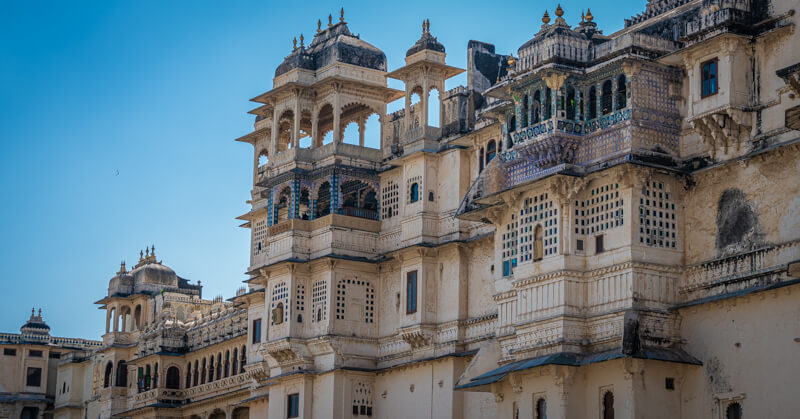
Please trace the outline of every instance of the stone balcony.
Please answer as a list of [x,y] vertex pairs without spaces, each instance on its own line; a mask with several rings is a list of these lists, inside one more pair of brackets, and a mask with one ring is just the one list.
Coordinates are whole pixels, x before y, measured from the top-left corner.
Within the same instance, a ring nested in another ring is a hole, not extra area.
[[793,241],[743,253],[688,266],[685,270],[682,283],[678,291],[685,305],[695,301],[711,298],[761,286],[768,286],[784,280],[781,276],[786,269],[789,263],[800,259],[800,241]]
[[343,162],[351,166],[371,170],[379,170],[381,159],[381,150],[349,144],[333,142],[316,148],[295,148],[282,151],[271,157],[268,163],[259,166],[257,186],[262,186],[269,179],[294,169],[313,170],[332,165],[337,162]]
[[310,260],[330,254],[355,257],[370,258],[375,258],[379,252],[378,236],[380,231],[380,222],[370,218],[368,214],[353,214],[357,209],[341,208],[339,212],[344,214],[332,214],[312,220],[294,219],[285,220],[268,228],[267,237],[267,250],[263,256],[255,259],[253,268],[289,259]]
[[220,394],[247,387],[251,384],[250,375],[248,372],[238,374],[195,386],[185,389],[176,389],[158,388],[152,389],[135,394],[127,398],[127,410],[140,408],[154,404],[175,405],[180,405],[189,403],[193,400],[203,399]]
[[103,346],[120,345],[132,345],[136,344],[137,339],[139,332],[108,332],[102,336],[103,340]]

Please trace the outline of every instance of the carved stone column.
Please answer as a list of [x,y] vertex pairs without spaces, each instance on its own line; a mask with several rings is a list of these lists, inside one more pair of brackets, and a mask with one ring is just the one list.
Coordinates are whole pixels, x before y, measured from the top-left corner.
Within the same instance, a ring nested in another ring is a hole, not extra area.
[[341,110],[341,88],[340,84],[336,83],[334,84],[333,117],[333,131],[334,129],[333,142],[336,143],[341,143],[342,139],[341,134]]

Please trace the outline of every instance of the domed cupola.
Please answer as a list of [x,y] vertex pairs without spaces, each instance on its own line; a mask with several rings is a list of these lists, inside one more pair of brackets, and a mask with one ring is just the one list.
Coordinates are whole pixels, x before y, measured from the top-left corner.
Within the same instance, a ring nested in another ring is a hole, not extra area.
[[140,252],[140,259],[129,274],[133,279],[133,292],[158,292],[163,289],[168,288],[178,288],[178,277],[174,270],[164,265],[156,258],[154,245],[145,252]]
[[19,329],[24,339],[28,341],[49,341],[50,337],[50,327],[42,320],[41,308],[36,316],[35,311],[36,310],[32,309],[30,319]]
[[406,52],[406,58],[418,52],[425,50],[436,51],[436,52],[445,53],[445,48],[430,32],[430,20],[428,19],[423,21],[422,26],[422,37]]
[[295,69],[319,70],[335,63],[343,63],[382,71],[386,71],[386,56],[380,49],[360,39],[360,36],[351,33],[344,19],[344,12],[342,8],[338,24],[334,24],[329,14],[327,29],[323,30],[321,21],[318,21],[317,33],[311,43],[307,48],[303,45],[303,39],[301,34],[301,43],[299,47],[295,43],[293,51],[278,67],[275,72],[276,77]]

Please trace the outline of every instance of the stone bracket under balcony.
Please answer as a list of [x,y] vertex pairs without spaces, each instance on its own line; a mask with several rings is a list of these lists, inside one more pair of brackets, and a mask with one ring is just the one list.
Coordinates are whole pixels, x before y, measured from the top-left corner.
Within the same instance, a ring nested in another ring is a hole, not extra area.
[[713,159],[719,154],[726,154],[732,151],[741,151],[743,145],[748,142],[752,124],[752,113],[732,107],[710,112],[696,117],[690,120],[690,124],[700,137],[702,141],[708,148]]

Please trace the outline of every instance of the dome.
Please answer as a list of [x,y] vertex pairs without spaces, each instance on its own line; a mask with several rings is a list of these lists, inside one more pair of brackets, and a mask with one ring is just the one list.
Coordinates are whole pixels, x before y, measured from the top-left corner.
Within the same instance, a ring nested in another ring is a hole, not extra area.
[[351,34],[345,22],[340,22],[316,34],[312,42],[307,48],[302,45],[294,50],[277,68],[275,72],[276,77],[297,68],[312,70],[317,70],[337,62],[383,71],[386,71],[386,56],[381,50],[362,40],[359,36]]
[[429,33],[425,32],[419,40],[406,52],[406,58],[418,52],[425,50],[430,50],[438,52],[445,53],[445,47],[434,37]]
[[130,272],[130,276],[132,276],[135,284],[154,284],[177,287],[178,283],[178,277],[174,270],[157,262],[150,262],[137,267]]
[[34,311],[36,310],[32,309],[30,319],[20,328],[20,332],[24,335],[29,337],[38,335],[42,336],[45,335],[49,335],[50,328],[43,320],[40,308],[37,316]]

